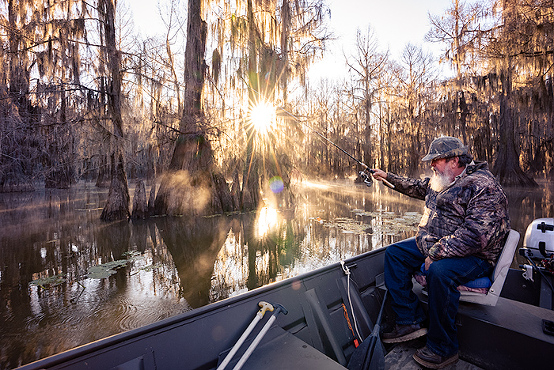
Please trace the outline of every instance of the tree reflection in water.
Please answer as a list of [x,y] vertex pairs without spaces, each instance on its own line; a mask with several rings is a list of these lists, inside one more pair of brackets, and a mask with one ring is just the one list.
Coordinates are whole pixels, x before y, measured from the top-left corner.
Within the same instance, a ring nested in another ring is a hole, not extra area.
[[[423,204],[380,186],[369,188],[345,180],[326,183],[306,183],[296,190],[297,206],[293,209],[262,208],[258,213],[190,219],[174,217],[154,218],[148,221],[103,223],[98,220],[107,193],[89,185],[82,184],[70,190],[57,190],[20,194],[0,194],[0,368],[12,368],[101,338],[144,325],[280,280],[374,249],[413,235]],[[523,234],[529,221],[539,217],[552,217],[554,201],[551,184],[547,183],[538,190],[508,189],[511,208],[512,227]],[[93,266],[126,258],[129,250],[140,256],[132,258],[112,276],[99,279],[87,278],[87,270]],[[64,273],[65,283],[47,289],[28,284],[36,279],[52,276]]]

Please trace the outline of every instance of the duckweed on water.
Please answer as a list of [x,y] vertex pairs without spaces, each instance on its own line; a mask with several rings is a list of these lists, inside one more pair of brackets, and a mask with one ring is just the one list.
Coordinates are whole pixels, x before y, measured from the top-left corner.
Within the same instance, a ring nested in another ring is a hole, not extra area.
[[161,269],[165,266],[161,263],[154,265],[153,264],[142,267],[138,270],[149,272],[157,269]]
[[[143,257],[141,253],[137,251],[124,252],[123,257],[127,258],[105,263],[95,266],[89,268],[85,277],[92,279],[101,279],[106,278],[116,273],[119,268],[126,266],[128,262],[134,261]],[[62,284],[67,281],[65,272],[54,276],[41,278],[31,281],[28,285],[33,285],[44,289],[48,289]],[[150,266],[143,267],[139,270],[149,271],[160,266],[159,265],[155,266],[150,265]]]
[[352,212],[356,218],[336,218],[331,221],[322,220],[321,218],[311,218],[326,227],[332,227],[340,229],[343,233],[368,234],[399,235],[404,232],[415,233],[422,215],[417,212],[405,212],[403,216],[400,216],[394,212],[380,211],[369,212],[358,209],[354,209]]
[[138,251],[127,251],[122,254],[122,257],[124,257],[129,261],[133,261],[141,258],[144,256]]
[[134,261],[138,259],[143,257],[141,253],[137,251],[128,251],[121,255],[127,259],[123,259],[109,262],[89,268],[87,273],[87,277],[93,279],[99,279],[106,278],[116,273],[116,270],[127,265],[128,262]]

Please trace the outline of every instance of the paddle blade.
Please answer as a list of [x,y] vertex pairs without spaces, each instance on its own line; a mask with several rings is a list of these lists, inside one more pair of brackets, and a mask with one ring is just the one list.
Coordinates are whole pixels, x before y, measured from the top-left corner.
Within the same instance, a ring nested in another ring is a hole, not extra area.
[[347,368],[350,370],[385,370],[385,360],[383,348],[378,336],[369,335],[353,353],[348,363]]

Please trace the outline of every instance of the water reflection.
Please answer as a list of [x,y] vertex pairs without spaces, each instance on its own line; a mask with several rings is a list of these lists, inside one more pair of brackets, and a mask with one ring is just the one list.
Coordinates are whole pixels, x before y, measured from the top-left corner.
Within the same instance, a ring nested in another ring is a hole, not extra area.
[[258,215],[256,220],[257,232],[257,238],[263,238],[278,225],[279,221],[279,217],[277,209],[269,206],[264,206],[258,211]]
[[[264,207],[257,213],[196,219],[174,218],[154,218],[148,221],[107,223],[100,222],[99,218],[107,193],[88,184],[81,184],[73,189],[17,194],[0,194],[0,368],[11,368],[111,335],[147,324],[195,308],[374,249],[413,235],[423,204],[379,185],[369,188],[362,185],[354,186],[350,180],[328,182],[307,182],[295,192],[297,203],[294,209]],[[554,201],[551,183],[542,183],[540,189],[508,189],[512,226],[523,235],[528,224],[536,218],[554,215]],[[111,277],[96,279],[87,275],[89,268],[107,262],[128,258],[128,262]],[[29,283],[39,278],[55,276],[63,273],[65,283],[46,289]],[[127,257],[131,250],[135,257]]]
[[196,308],[208,304],[210,300],[211,279],[214,271],[214,264],[220,249],[224,243],[230,228],[230,221],[225,217],[187,219],[181,218],[176,219],[164,217],[155,219],[155,225],[160,237],[159,242],[164,245],[174,264],[179,284],[179,297],[184,299],[191,307]]

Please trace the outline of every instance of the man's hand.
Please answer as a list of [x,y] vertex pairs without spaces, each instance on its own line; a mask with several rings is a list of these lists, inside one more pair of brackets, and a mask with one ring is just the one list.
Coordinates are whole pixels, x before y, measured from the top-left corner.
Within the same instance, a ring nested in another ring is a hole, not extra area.
[[430,266],[433,261],[433,260],[429,258],[431,257],[426,257],[425,262],[425,268],[426,272],[428,270]]
[[373,169],[374,172],[372,174],[375,179],[379,181],[382,181],[387,178],[387,173],[379,169]]

